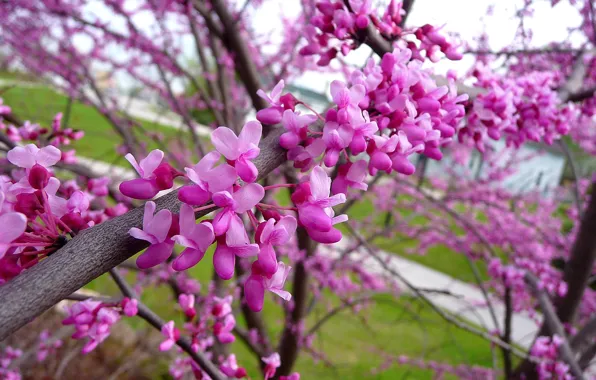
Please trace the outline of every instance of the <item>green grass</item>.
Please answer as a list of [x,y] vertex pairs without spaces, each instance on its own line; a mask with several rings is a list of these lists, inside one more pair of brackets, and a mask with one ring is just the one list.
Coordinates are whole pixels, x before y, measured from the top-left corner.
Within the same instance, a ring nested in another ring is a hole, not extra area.
[[[389,353],[395,358],[402,355],[453,364],[477,365],[487,367],[491,366],[491,351],[488,343],[481,338],[448,324],[419,300],[408,296],[396,297],[391,294],[377,294],[372,304],[357,313],[346,309],[328,320],[315,335],[311,345],[314,350],[325,353],[325,361],[315,361],[308,353],[302,352],[297,363],[295,370],[301,373],[303,379],[398,379],[407,377],[411,379],[432,379],[432,372],[394,363],[379,373],[370,372],[384,363],[381,353]],[[174,305],[171,292],[167,287],[162,286],[144,291],[143,301],[165,320],[174,320],[180,327],[183,321],[181,313]],[[269,295],[262,313],[273,342],[278,342],[284,319],[281,308],[274,303],[275,297]],[[236,353],[240,364],[246,366],[251,378],[259,378],[258,363],[242,342],[236,341],[230,350]],[[211,252],[207,252],[204,260],[190,270],[190,274],[204,285],[212,278]],[[339,301],[329,294],[325,299],[326,304],[317,304],[306,320],[306,330],[310,328]],[[104,294],[118,294],[116,287],[106,274],[87,286]],[[134,328],[145,328],[145,322],[137,318],[125,318]],[[238,318],[238,323],[242,326],[242,318]],[[160,379],[161,374],[155,376]]]
[[[128,163],[116,152],[115,147],[123,141],[113,128],[110,122],[93,107],[78,102],[74,102],[71,110],[68,127],[85,131],[85,137],[78,141],[73,142],[72,146],[81,156],[128,167]],[[17,117],[24,121],[29,120],[40,125],[49,127],[55,115],[59,112],[65,113],[68,101],[67,97],[47,87],[42,86],[38,87],[13,87],[3,92],[0,96],[4,99],[4,103],[10,106]],[[187,132],[167,127],[153,122],[137,120],[143,129],[135,128],[135,133],[141,142],[146,143],[149,149],[154,149],[160,146],[152,139],[152,135],[158,134],[164,137],[165,146],[175,141],[189,141]]]

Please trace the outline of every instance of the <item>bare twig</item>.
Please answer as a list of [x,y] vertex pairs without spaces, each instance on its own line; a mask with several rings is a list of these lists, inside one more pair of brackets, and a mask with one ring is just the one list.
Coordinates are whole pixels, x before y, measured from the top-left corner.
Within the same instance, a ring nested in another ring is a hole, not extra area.
[[543,313],[546,325],[550,331],[551,334],[559,336],[562,340],[561,346],[559,348],[561,357],[570,367],[571,371],[576,379],[582,380],[584,377],[581,369],[575,359],[567,338],[564,328],[556,313],[555,309],[548,296],[540,286],[538,278],[528,271],[525,276],[525,281],[528,283],[538,300]]

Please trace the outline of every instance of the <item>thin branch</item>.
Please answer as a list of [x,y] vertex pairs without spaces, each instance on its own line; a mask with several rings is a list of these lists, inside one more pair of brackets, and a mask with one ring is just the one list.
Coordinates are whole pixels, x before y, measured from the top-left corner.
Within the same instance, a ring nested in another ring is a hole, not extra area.
[[[212,379],[221,380],[228,379],[219,370],[202,352],[198,352],[193,349],[190,341],[185,338],[181,338],[176,341],[176,344],[192,358]],[[160,331],[165,323],[161,318],[139,300],[137,307],[138,307],[138,314],[136,314]]]
[[371,257],[375,259],[383,268],[402,282],[442,318],[457,327],[479,336],[502,348],[506,349],[521,358],[528,359],[535,363],[535,358],[530,357],[524,352],[515,347],[488,333],[471,325],[466,324],[457,318],[449,314],[437,306],[422,292],[398,272],[389,267],[383,259],[379,257],[375,249],[371,247],[349,223],[345,223],[349,233],[361,242]]
[[581,220],[583,212],[581,202],[581,198],[579,186],[579,178],[576,163],[572,154],[568,146],[565,141],[561,139],[558,142],[566,157],[569,163],[573,178],[574,199],[577,211],[578,219]]
[[335,315],[348,308],[350,308],[358,304],[372,300],[369,295],[365,297],[357,298],[351,301],[345,302],[331,310],[320,319],[308,330],[304,336],[307,337],[313,334],[318,330]]
[[567,338],[564,327],[558,317],[554,307],[548,296],[541,287],[538,278],[528,271],[525,276],[525,280],[535,294],[538,300],[543,313],[546,325],[552,335],[558,335],[562,340],[561,346],[559,348],[561,357],[569,366],[575,378],[580,380],[584,379],[581,369],[575,359]]

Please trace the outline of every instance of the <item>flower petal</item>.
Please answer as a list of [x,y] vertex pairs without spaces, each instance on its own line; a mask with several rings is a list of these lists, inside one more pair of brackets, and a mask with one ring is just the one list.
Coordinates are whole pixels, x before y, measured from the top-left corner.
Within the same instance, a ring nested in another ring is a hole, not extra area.
[[152,245],[148,248],[137,258],[136,262],[137,266],[141,269],[147,269],[153,267],[162,263],[168,259],[171,255],[174,243],[169,241],[161,243]]
[[156,238],[142,230],[138,228],[134,227],[129,230],[129,234],[133,237],[140,240],[144,240],[152,244],[157,244],[158,242]]
[[208,183],[209,191],[213,193],[222,191],[229,190],[236,181],[237,177],[236,170],[231,166],[227,164],[222,164],[208,172],[202,179]]
[[312,171],[310,175],[310,185],[312,194],[314,198],[318,200],[321,199],[329,198],[331,181],[324,169],[317,165]]
[[258,147],[262,134],[262,126],[260,122],[254,120],[246,123],[240,133],[239,137],[239,147],[241,152],[243,153],[251,147],[251,144]]
[[7,159],[13,164],[19,167],[24,168],[31,168],[35,163],[35,154],[40,150],[33,144],[28,144],[27,146],[23,147],[18,146],[10,150],[7,154]]
[[226,244],[230,247],[242,246],[246,245],[250,243],[246,230],[242,221],[238,215],[233,214],[230,222],[229,227],[226,233]]
[[163,209],[156,213],[154,217],[148,225],[144,228],[145,232],[149,233],[157,238],[160,243],[165,241],[172,222],[172,214],[168,209]]
[[251,183],[244,186],[237,191],[232,195],[236,203],[235,212],[239,213],[243,213],[253,208],[258,202],[262,200],[265,194],[264,188],[259,184]]
[[228,248],[225,244],[218,244],[213,256],[213,262],[214,268],[219,277],[225,280],[228,280],[232,278],[234,273],[235,259],[235,255],[233,251]]
[[49,146],[44,147],[39,150],[35,156],[35,159],[38,164],[47,168],[56,164],[60,159],[62,154],[60,150],[52,145],[47,145]]
[[216,149],[228,159],[231,160],[236,160],[239,156],[241,152],[239,150],[239,139],[232,130],[226,127],[219,127],[213,132],[211,136],[211,140]]
[[197,249],[190,248],[186,248],[172,263],[172,268],[177,271],[182,271],[190,268],[194,266],[201,261],[205,254],[205,252]]
[[164,152],[158,149],[157,149],[150,152],[148,156],[140,161],[139,165],[142,171],[142,178],[148,178],[152,175],[154,171],[161,163],[164,157]]
[[262,277],[260,276],[250,276],[246,281],[244,285],[244,293],[247,304],[252,311],[257,312],[261,311],[263,307],[264,301],[264,296],[265,290]]
[[2,226],[0,230],[0,243],[6,244],[10,243],[22,235],[25,231],[27,224],[27,219],[25,215],[17,212],[12,212],[0,215],[0,226]]

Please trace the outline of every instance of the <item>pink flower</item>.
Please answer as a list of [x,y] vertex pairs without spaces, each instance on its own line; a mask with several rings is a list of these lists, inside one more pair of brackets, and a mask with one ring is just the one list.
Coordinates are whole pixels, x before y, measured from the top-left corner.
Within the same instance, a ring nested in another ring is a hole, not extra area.
[[323,131],[323,140],[327,147],[324,159],[324,162],[327,167],[332,167],[336,165],[339,158],[339,153],[349,146],[354,136],[354,130],[349,124],[339,124],[333,121],[330,121],[325,124]]
[[288,132],[285,133],[280,136],[280,145],[285,149],[291,149],[297,146],[302,141],[306,139],[308,130],[307,126],[317,120],[316,115],[301,115],[298,113],[291,110],[285,110],[283,114],[282,124]]
[[265,374],[264,379],[267,380],[275,375],[275,373],[277,369],[281,364],[280,357],[278,353],[276,352],[267,357],[263,357],[261,358],[264,363],[266,363]]
[[23,147],[19,146],[12,149],[7,153],[7,159],[16,166],[27,169],[30,169],[37,164],[44,168],[48,168],[56,164],[60,160],[61,154],[60,150],[53,146],[49,145],[40,149],[35,144],[29,144]]
[[0,259],[4,256],[13,241],[17,239],[25,232],[27,225],[27,217],[21,213],[15,212],[10,212],[0,215],[0,236]]
[[231,313],[232,310],[231,305],[233,299],[232,296],[227,296],[222,299],[218,297],[214,297],[214,303],[211,311],[212,315],[219,318]]
[[90,338],[81,351],[85,354],[90,352],[94,349],[109,336],[111,326],[117,322],[120,318],[119,313],[112,309],[103,305],[98,301],[88,300],[75,303],[68,311],[69,316],[62,321],[63,325],[69,325],[74,324],[76,331],[71,337],[74,339]]
[[195,303],[195,296],[191,294],[180,294],[178,298],[178,302],[183,311],[188,318],[192,319],[196,315],[196,311],[194,307]]
[[332,207],[345,202],[346,198],[342,193],[330,196],[331,180],[323,168],[317,166],[312,171],[309,177],[309,181],[302,183],[296,192],[292,195],[292,199],[298,208],[299,221],[306,228],[323,232],[327,232],[332,229],[333,221],[333,212]]
[[212,194],[220,191],[229,190],[236,181],[237,177],[235,169],[228,164],[224,164],[214,167],[221,157],[219,153],[214,151],[209,153],[202,158],[198,164],[191,168],[185,168],[187,177],[196,185],[188,185],[181,188],[179,192],[178,197],[181,201],[190,205],[202,205],[210,199]]
[[275,219],[271,218],[265,222],[260,224],[256,234],[255,240],[259,242],[260,251],[259,249],[258,259],[261,268],[265,274],[272,275],[276,273],[277,269],[277,262],[275,250],[273,248],[274,245],[281,245],[287,243],[296,231],[297,225],[296,219],[292,216],[285,216],[276,223]]
[[63,341],[59,339],[52,340],[50,334],[48,330],[45,330],[40,333],[39,340],[39,344],[37,352],[37,358],[38,362],[42,362],[47,358],[50,353],[55,353],[57,349],[63,345]]
[[162,326],[161,331],[162,335],[166,338],[159,346],[160,351],[167,351],[171,349],[175,345],[176,341],[180,338],[180,334],[179,330],[175,326],[174,321],[169,321]]
[[289,150],[287,156],[288,160],[294,161],[294,167],[300,169],[303,173],[309,170],[315,165],[315,159],[323,154],[326,148],[325,142],[321,139],[314,139],[305,147],[301,146],[297,146]]
[[157,265],[165,261],[170,256],[175,242],[168,238],[168,233],[172,223],[172,213],[168,210],[161,210],[154,215],[156,208],[155,202],[150,201],[145,204],[144,212],[143,225],[143,230],[134,227],[129,230],[129,234],[137,239],[144,240],[152,244],[136,259],[137,266],[142,269],[146,269]]
[[257,95],[266,100],[271,106],[267,108],[258,111],[256,117],[262,123],[271,125],[280,123],[282,119],[282,114],[284,109],[280,99],[284,86],[284,81],[280,80],[273,89],[268,96],[264,91],[260,89],[257,91]]
[[87,183],[87,187],[88,191],[97,196],[102,197],[108,195],[109,190],[107,185],[110,183],[110,179],[107,177],[102,177],[100,178],[90,179]]
[[368,186],[364,181],[366,177],[368,163],[364,160],[360,160],[354,163],[347,163],[341,166],[338,171],[338,175],[332,184],[331,191],[335,194],[341,193],[346,194],[348,187],[366,191]]
[[236,323],[234,316],[230,313],[225,316],[223,322],[216,322],[213,327],[215,335],[220,342],[224,344],[228,344],[235,341],[235,337],[232,333]]
[[172,237],[173,240],[187,248],[172,262],[172,268],[177,271],[185,270],[197,264],[203,257],[207,249],[214,242],[214,232],[211,223],[207,222],[196,224],[194,211],[192,207],[182,203],[180,210],[179,225],[180,223],[180,234]]
[[133,299],[126,297],[121,301],[121,305],[124,315],[131,317],[136,316],[138,312],[138,301],[135,299]]
[[257,121],[251,121],[246,123],[238,137],[231,129],[224,127],[219,127],[213,132],[211,138],[212,142],[218,151],[225,156],[228,160],[233,162],[240,178],[246,182],[253,182],[257,179],[258,171],[256,167],[250,160],[256,158],[260,152],[258,145],[261,138],[262,130],[262,125]]
[[231,194],[227,191],[219,192],[213,195],[213,203],[222,208],[215,216],[213,222],[214,231],[216,236],[222,235],[228,231],[234,213],[242,214],[252,209],[259,201],[263,199],[265,192],[264,188],[260,184],[250,183],[242,187]]
[[282,262],[277,263],[277,271],[272,276],[265,273],[260,264],[259,259],[253,263],[251,270],[251,274],[246,281],[244,287],[246,301],[251,310],[258,312],[262,310],[265,290],[269,291],[276,294],[288,302],[291,298],[291,294],[283,289],[286,280],[291,269],[291,266],[287,266]]
[[230,354],[226,360],[224,360],[220,366],[220,370],[227,376],[230,377],[239,378],[237,379],[243,378],[247,376],[247,371],[242,367],[238,367],[237,360],[234,354]]
[[175,175],[175,171],[166,163],[162,163],[164,153],[160,150],[152,150],[149,155],[138,163],[132,154],[128,153],[125,157],[135,169],[141,178],[126,181],[120,184],[119,189],[125,195],[135,199],[151,199],[161,190],[170,189],[173,185],[173,179]]

